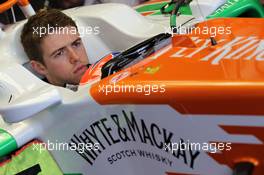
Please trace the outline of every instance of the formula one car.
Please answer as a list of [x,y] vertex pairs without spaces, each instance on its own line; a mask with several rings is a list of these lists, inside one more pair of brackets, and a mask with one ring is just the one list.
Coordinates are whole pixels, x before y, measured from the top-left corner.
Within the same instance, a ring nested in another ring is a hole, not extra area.
[[[51,85],[45,82],[34,72],[30,69],[29,62],[18,39],[25,20],[6,28],[0,42],[0,155],[1,159],[0,174],[9,175],[41,174],[46,175],[75,174],[121,174],[133,175],[137,174],[172,175],[217,175],[246,174],[261,175],[264,170],[264,109],[262,103],[264,96],[264,18],[217,18],[198,23],[186,34],[179,34],[172,32],[164,32],[164,28],[169,25],[140,15],[133,9],[121,4],[104,4],[71,9],[64,11],[76,21],[79,28],[92,27],[101,29],[98,34],[82,36],[89,57],[94,66],[101,66],[101,71],[90,71],[85,74],[77,91]],[[110,54],[111,59],[103,64],[97,60],[114,51],[121,51],[116,55]]]

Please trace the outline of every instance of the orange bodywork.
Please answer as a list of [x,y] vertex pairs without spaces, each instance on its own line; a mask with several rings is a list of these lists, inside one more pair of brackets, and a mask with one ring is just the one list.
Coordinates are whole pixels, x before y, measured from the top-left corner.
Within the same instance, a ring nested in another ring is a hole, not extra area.
[[19,6],[24,6],[29,5],[29,0],[9,0],[1,4],[0,5],[0,13],[2,13],[14,6],[17,2]]
[[19,7],[20,6],[25,6],[30,4],[29,1],[30,0],[18,0]]
[[5,2],[0,5],[0,13],[2,13],[7,10],[11,8],[11,7],[17,3],[17,0],[9,0]]
[[[229,28],[231,32],[216,35],[217,45],[212,46],[209,39],[210,35],[193,33],[186,35],[175,35],[170,45],[158,51],[149,57],[135,65],[102,80],[91,87],[91,96],[100,104],[167,104],[171,106],[179,112],[185,114],[239,114],[264,115],[264,109],[262,103],[264,99],[264,49],[263,45],[264,33],[264,19],[233,19],[217,19],[202,23],[196,26],[197,28],[212,27],[220,27]],[[161,93],[153,93],[146,95],[135,92],[111,92],[106,95],[99,91],[101,87],[111,84],[111,79],[119,74],[128,71],[130,75],[117,82],[116,85],[138,85],[165,86],[165,92]],[[146,70],[158,70],[150,73]]]
[[141,4],[151,4],[161,2],[169,2],[169,0],[150,0]]

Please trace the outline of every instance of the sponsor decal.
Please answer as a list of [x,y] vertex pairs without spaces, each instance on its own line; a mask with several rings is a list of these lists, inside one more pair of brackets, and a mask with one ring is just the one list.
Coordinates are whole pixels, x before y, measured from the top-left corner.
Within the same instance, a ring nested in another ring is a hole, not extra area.
[[216,15],[223,12],[224,10],[229,8],[235,4],[236,3],[240,1],[241,0],[228,0],[226,3],[216,10],[214,14],[212,16]]
[[224,39],[219,40],[218,43],[219,46],[215,47],[213,51],[211,51],[206,55],[203,53],[209,49],[212,49],[211,44],[209,39],[202,39],[195,37],[194,36],[193,41],[198,45],[197,49],[190,48],[182,48],[176,49],[176,50],[171,56],[172,58],[176,58],[187,59],[194,58],[194,59],[203,55],[201,59],[200,57],[200,61],[205,62],[209,62],[213,65],[219,65],[222,60],[234,60],[232,61],[239,60],[247,61],[252,60],[259,61],[264,61],[264,40],[261,40],[256,37],[237,37],[230,41],[226,42],[226,40]]
[[[193,169],[198,158],[201,152],[197,150],[187,149],[178,149],[172,152],[169,151],[169,149],[163,149],[174,140],[178,140],[173,137],[175,135],[171,131],[165,128],[160,126],[156,123],[150,123],[142,119],[137,118],[133,112],[127,112],[123,110],[121,115],[113,114],[106,118],[102,118],[94,122],[89,126],[81,131],[81,133],[75,134],[72,137],[69,144],[92,143],[99,143],[99,150],[85,150],[82,152],[76,151],[89,165],[93,166],[96,160],[101,153],[109,154],[107,150],[116,145],[130,143],[130,142],[144,144],[149,147],[156,148],[159,152],[154,152],[149,150],[145,150],[141,148],[133,148],[124,150],[122,149],[117,152],[112,153],[108,156],[106,156],[107,162],[111,165],[117,161],[126,158],[139,158],[153,160],[172,167],[173,161],[177,160],[180,161],[190,168]],[[179,142],[184,143],[184,139],[180,138]]]
[[[249,160],[243,158],[254,157],[261,165],[263,163],[260,152],[263,147],[263,125],[262,127],[263,119],[259,117],[250,116],[250,124],[249,117],[231,116],[230,117],[214,115],[182,115],[177,113],[166,106],[153,105],[152,107],[147,106],[135,106],[124,109],[120,107],[118,110],[110,108],[105,111],[107,113],[102,117],[94,116],[70,137],[69,144],[90,144],[98,143],[99,150],[85,149],[81,151],[75,150],[74,154],[80,166],[86,168],[85,172],[89,171],[93,173],[112,173],[124,172],[132,174],[158,174],[156,175],[211,174],[219,175],[226,174],[232,174],[232,168],[236,160]],[[236,126],[231,125],[233,122]]]
[[128,158],[132,156],[134,157],[143,158],[154,160],[158,162],[162,163],[166,165],[172,166],[173,161],[168,158],[163,156],[156,153],[145,150],[139,149],[132,149],[130,150],[123,150],[114,154],[107,158],[108,162],[111,164],[115,163],[117,161],[121,160],[123,158]]
[[148,67],[147,67],[145,71],[145,73],[152,74],[154,74],[160,70],[160,66],[154,67],[150,67],[152,66]]

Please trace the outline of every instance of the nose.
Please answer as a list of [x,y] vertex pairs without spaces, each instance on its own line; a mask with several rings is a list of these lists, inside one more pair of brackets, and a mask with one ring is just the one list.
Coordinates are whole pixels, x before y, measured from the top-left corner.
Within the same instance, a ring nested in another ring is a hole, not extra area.
[[80,58],[79,57],[75,50],[72,48],[68,48],[69,60],[71,64],[73,64],[79,61]]

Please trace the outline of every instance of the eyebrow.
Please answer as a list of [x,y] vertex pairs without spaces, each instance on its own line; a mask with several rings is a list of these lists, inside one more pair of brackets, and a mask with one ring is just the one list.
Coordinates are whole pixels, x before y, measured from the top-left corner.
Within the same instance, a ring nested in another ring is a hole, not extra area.
[[[51,57],[55,55],[56,53],[57,52],[66,48],[66,46],[64,46],[62,47],[58,49],[57,49],[50,54]],[[76,42],[81,40],[80,36],[79,38],[78,38],[71,43],[69,44],[72,44]]]

